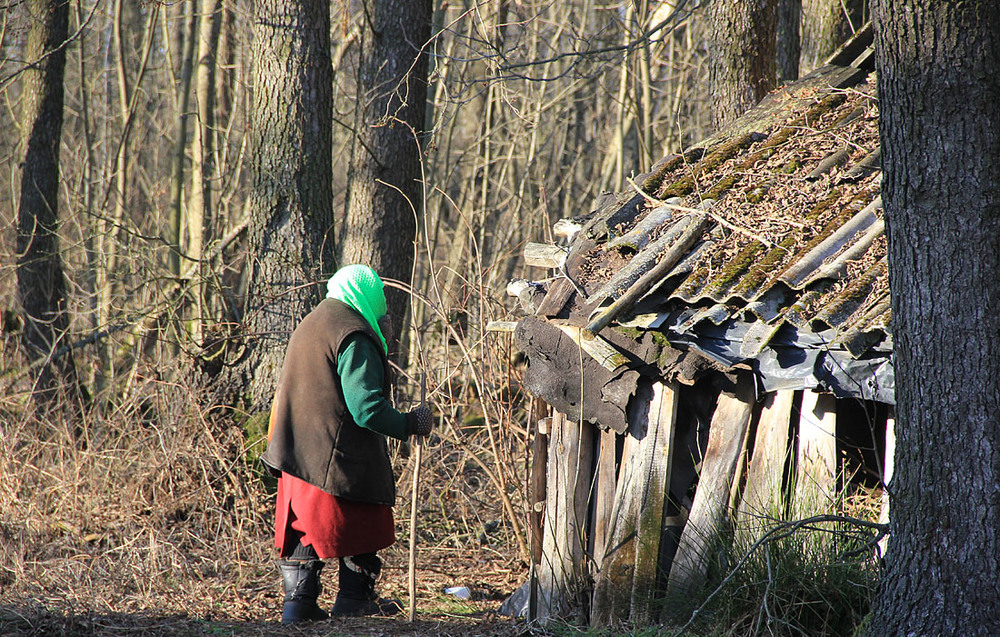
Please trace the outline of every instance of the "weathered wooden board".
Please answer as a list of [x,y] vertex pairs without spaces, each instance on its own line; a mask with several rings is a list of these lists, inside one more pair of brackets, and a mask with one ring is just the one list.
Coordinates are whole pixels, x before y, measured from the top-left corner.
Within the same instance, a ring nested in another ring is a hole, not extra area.
[[594,429],[590,424],[570,421],[556,412],[549,436],[545,515],[543,534],[542,560],[538,567],[538,589],[537,618],[542,621],[554,617],[561,617],[578,607],[577,600],[586,587],[584,541],[593,458],[592,439]]
[[551,426],[550,409],[543,399],[537,398],[532,400],[529,416],[535,423],[532,445],[528,496],[529,508],[529,529],[532,559],[529,568],[529,587],[527,613],[529,621],[534,621],[538,614],[538,566],[541,562],[543,545],[543,526],[545,509],[548,436]]
[[669,575],[668,584],[668,597],[678,597],[696,594],[704,584],[712,551],[718,546],[721,531],[730,515],[730,494],[740,461],[744,456],[749,426],[755,402],[754,378],[748,373],[740,373],[735,394],[722,393],[719,397],[710,427],[708,443],[692,505]]
[[593,575],[600,571],[603,561],[614,500],[617,477],[616,446],[618,434],[611,429],[600,431],[600,441],[597,459],[595,463],[596,471],[594,478],[594,502],[590,538],[590,548],[592,557]]
[[643,383],[630,410],[630,422],[611,515],[610,527],[602,567],[597,576],[591,618],[591,625],[603,625],[628,620],[644,624],[651,616],[665,500],[669,482],[671,448],[676,420],[676,386]]
[[832,395],[803,390],[799,422],[797,452],[795,493],[792,509],[793,516],[798,519],[831,512],[837,490],[836,421],[836,398]]
[[737,528],[738,546],[752,543],[761,537],[773,518],[780,515],[783,510],[782,486],[784,467],[789,449],[788,442],[794,395],[792,390],[782,390],[768,395],[759,422],[748,470],[746,483],[737,513]]
[[557,245],[549,244],[534,243],[528,242],[523,249],[524,262],[530,266],[559,269],[565,263],[567,254],[567,249]]
[[513,333],[517,325],[517,321],[491,321],[487,323],[486,330],[488,332]]
[[[635,625],[647,625],[656,618],[654,611],[654,595],[656,589],[660,544],[665,515],[664,511],[669,493],[669,485],[673,455],[673,444],[678,404],[676,387],[656,383],[653,387],[653,394],[648,414],[649,427],[646,444],[641,446],[641,451],[644,456],[642,463],[646,470],[645,486],[637,517],[637,535],[636,555],[629,620]],[[651,437],[650,430],[656,434]]]
[[538,305],[535,314],[541,317],[551,317],[559,315],[568,301],[576,291],[577,284],[570,280],[570,276],[576,277],[579,273],[579,265],[594,246],[594,241],[581,235],[574,243],[563,265],[559,270],[562,275],[551,282],[544,298]]
[[613,372],[625,365],[628,361],[627,356],[619,351],[603,337],[586,332],[583,328],[562,322],[552,321],[561,331],[573,340],[573,342],[604,368]]

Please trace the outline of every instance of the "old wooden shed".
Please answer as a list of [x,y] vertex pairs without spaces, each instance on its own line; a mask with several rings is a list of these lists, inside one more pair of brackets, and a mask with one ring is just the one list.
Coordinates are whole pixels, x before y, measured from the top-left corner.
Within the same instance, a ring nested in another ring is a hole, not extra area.
[[530,394],[548,405],[551,416],[539,420],[535,440],[535,565],[529,614],[535,618],[572,615],[598,625],[623,620],[641,624],[656,620],[663,599],[700,590],[721,528],[758,537],[775,518],[797,519],[835,509],[838,495],[853,482],[887,483],[892,455],[893,368],[885,237],[880,198],[880,163],[870,31],[861,33],[814,73],[773,93],[730,128],[678,154],[664,157],[621,194],[602,197],[587,215],[555,224],[562,245],[528,245],[523,258],[540,269],[536,280],[512,282],[507,293],[518,298],[525,315],[513,328],[516,347],[528,357],[524,383]]

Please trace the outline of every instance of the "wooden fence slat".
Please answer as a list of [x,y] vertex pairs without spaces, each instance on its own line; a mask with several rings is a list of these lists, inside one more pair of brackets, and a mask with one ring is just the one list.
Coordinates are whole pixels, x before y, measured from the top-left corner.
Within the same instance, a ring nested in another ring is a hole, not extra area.
[[[631,494],[635,489],[634,463],[639,443],[635,436],[640,425],[633,417],[625,437],[623,452],[607,534],[605,547],[597,550],[603,553],[602,566],[596,577],[591,616],[591,625],[606,625],[615,618],[626,618],[631,588],[632,569],[634,565],[635,501]],[[646,435],[643,430],[640,435]]]
[[762,536],[768,525],[768,519],[782,512],[782,485],[785,463],[788,451],[788,438],[792,407],[795,392],[791,390],[780,390],[768,396],[760,418],[747,474],[746,484],[737,514],[737,535],[742,542],[736,546],[748,545]]
[[529,514],[531,536],[532,560],[535,565],[541,561],[542,549],[542,533],[546,495],[546,484],[548,445],[548,434],[551,427],[552,417],[541,417],[536,420],[535,432],[532,442],[531,486],[529,495],[531,507]]
[[711,553],[718,545],[720,532],[730,512],[730,493],[740,460],[743,456],[747,441],[747,434],[755,400],[754,377],[745,373],[740,375],[735,395],[720,394],[710,427],[708,443],[689,517],[682,533],[677,551],[670,571],[667,590],[669,597],[679,597],[697,593],[705,583]]
[[602,567],[597,576],[591,619],[592,625],[604,625],[631,618],[633,602],[638,604],[637,615],[648,614],[655,577],[655,563],[658,555],[663,506],[669,482],[669,453],[676,415],[675,387],[671,385],[651,387],[645,383],[640,385],[631,414],[617,486]]
[[563,616],[575,607],[578,596],[585,588],[584,536],[586,524],[593,456],[591,439],[594,429],[590,424],[570,421],[557,412],[553,419],[549,436],[548,465],[542,559],[538,567],[538,583],[537,618],[543,621],[551,617]]
[[798,434],[795,498],[792,504],[793,515],[797,519],[830,512],[837,492],[836,423],[836,400],[833,395],[804,390],[801,405]]

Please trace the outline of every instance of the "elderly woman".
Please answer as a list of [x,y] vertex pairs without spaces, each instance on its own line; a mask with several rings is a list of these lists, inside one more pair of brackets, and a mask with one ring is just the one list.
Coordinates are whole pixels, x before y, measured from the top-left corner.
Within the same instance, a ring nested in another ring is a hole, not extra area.
[[405,414],[395,410],[389,402],[387,347],[379,322],[387,312],[383,282],[372,268],[355,264],[340,269],[328,282],[328,296],[296,327],[290,339],[270,415],[268,446],[262,459],[278,477],[275,542],[279,552],[284,592],[282,623],[327,619],[328,614],[317,605],[323,560],[339,559],[339,588],[331,614],[335,616],[389,614],[402,610],[398,602],[379,598],[374,589],[382,563],[376,552],[396,541],[392,508],[395,498],[395,482],[384,436],[406,441],[410,435],[427,436],[432,429],[431,411],[423,405]]

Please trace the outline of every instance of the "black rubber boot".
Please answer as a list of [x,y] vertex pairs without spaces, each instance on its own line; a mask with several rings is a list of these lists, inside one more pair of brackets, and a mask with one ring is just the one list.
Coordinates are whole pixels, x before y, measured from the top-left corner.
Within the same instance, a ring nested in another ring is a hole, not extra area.
[[284,603],[281,624],[289,624],[305,621],[320,621],[328,619],[329,615],[318,606],[317,599],[321,591],[319,575],[326,563],[318,560],[303,561],[295,560],[280,560],[279,564],[281,572],[284,592]]
[[375,593],[376,582],[381,570],[381,561],[374,552],[362,555],[340,558],[339,563],[339,588],[335,603],[330,613],[333,617],[380,615],[392,615],[402,611],[402,604],[396,600],[381,598]]

